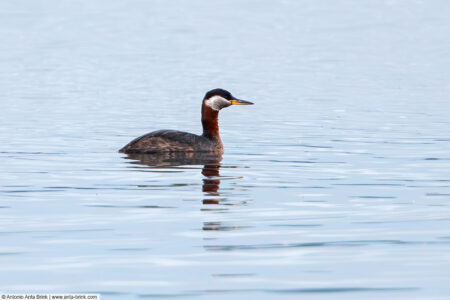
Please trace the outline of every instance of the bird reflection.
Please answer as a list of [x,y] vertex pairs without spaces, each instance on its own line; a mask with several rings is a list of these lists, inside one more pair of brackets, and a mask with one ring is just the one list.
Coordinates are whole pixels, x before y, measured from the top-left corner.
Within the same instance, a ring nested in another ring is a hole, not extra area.
[[134,160],[134,162],[129,162],[132,164],[137,164],[146,165],[153,168],[168,167],[172,167],[186,165],[219,165],[222,159],[222,155],[220,154],[205,152],[206,153],[185,152],[174,152],[172,153],[151,153],[153,154],[135,153],[127,154],[126,159]]
[[[202,170],[202,174],[206,177],[203,181],[202,191],[209,196],[220,196],[220,193],[218,192],[220,185],[220,181],[218,178],[220,175],[219,171],[220,167],[220,164],[205,164]],[[219,204],[220,200],[216,198],[214,199],[204,199],[202,204]]]
[[[201,173],[206,177],[203,180],[202,190],[206,196],[211,196],[216,197],[220,196],[219,190],[220,186],[220,179],[219,181],[222,155],[214,153],[198,153],[190,152],[192,153],[175,152],[173,153],[149,154],[129,154],[124,158],[132,160],[131,164],[137,164],[146,165],[152,168],[169,167],[173,167],[185,165],[203,165]],[[203,199],[203,204],[220,204],[220,199],[216,198]]]
[[[130,160],[130,164],[144,165],[154,169],[191,165],[203,165],[201,172],[204,177],[202,180],[202,191],[204,194],[203,204],[208,205],[213,204],[217,205],[226,200],[219,192],[221,182],[220,179],[220,172],[222,156],[214,153],[165,153],[163,154],[129,154],[124,158]],[[228,224],[224,224],[220,221],[214,222],[204,222],[202,229],[205,231],[227,231],[247,228],[247,226],[239,226]],[[229,208],[211,206],[202,208],[201,211],[214,211],[214,212],[226,210]]]

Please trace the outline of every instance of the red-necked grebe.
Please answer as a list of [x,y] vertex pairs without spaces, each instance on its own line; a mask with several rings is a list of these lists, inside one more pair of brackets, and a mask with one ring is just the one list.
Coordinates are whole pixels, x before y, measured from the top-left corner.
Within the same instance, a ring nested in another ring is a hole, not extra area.
[[135,139],[118,151],[122,153],[153,153],[176,152],[210,152],[223,153],[223,144],[219,134],[218,116],[220,109],[233,105],[250,105],[254,103],[238,99],[231,95],[231,93],[222,89],[214,89],[206,93],[202,103],[202,107],[201,111],[202,115],[203,135],[198,135],[181,131],[169,130],[160,130],[149,133]]

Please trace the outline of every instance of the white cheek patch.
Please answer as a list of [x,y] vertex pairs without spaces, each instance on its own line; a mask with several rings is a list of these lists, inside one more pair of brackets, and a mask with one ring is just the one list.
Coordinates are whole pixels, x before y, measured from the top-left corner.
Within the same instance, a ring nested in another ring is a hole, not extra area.
[[217,95],[210,98],[205,101],[205,104],[210,107],[214,110],[218,111],[224,107],[229,106],[230,104],[230,102],[224,98],[220,96]]

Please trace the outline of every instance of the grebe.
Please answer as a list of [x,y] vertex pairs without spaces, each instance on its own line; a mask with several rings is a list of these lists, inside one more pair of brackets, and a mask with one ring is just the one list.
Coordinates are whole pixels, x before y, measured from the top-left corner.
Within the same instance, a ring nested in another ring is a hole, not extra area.
[[122,153],[153,153],[176,152],[208,152],[223,153],[223,144],[219,134],[218,116],[220,109],[233,105],[250,105],[254,103],[238,99],[231,95],[231,93],[222,89],[214,89],[206,93],[202,103],[202,107],[201,111],[202,117],[203,135],[198,135],[181,131],[169,130],[160,130],[149,133],[135,139],[118,151]]

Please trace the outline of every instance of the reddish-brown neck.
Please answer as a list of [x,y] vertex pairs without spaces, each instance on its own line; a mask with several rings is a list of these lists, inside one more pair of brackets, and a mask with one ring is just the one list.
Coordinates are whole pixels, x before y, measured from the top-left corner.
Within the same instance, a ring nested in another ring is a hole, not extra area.
[[219,112],[204,104],[202,106],[202,118],[203,132],[203,136],[207,137],[207,138],[216,140],[221,144],[222,144],[219,133],[218,114]]

